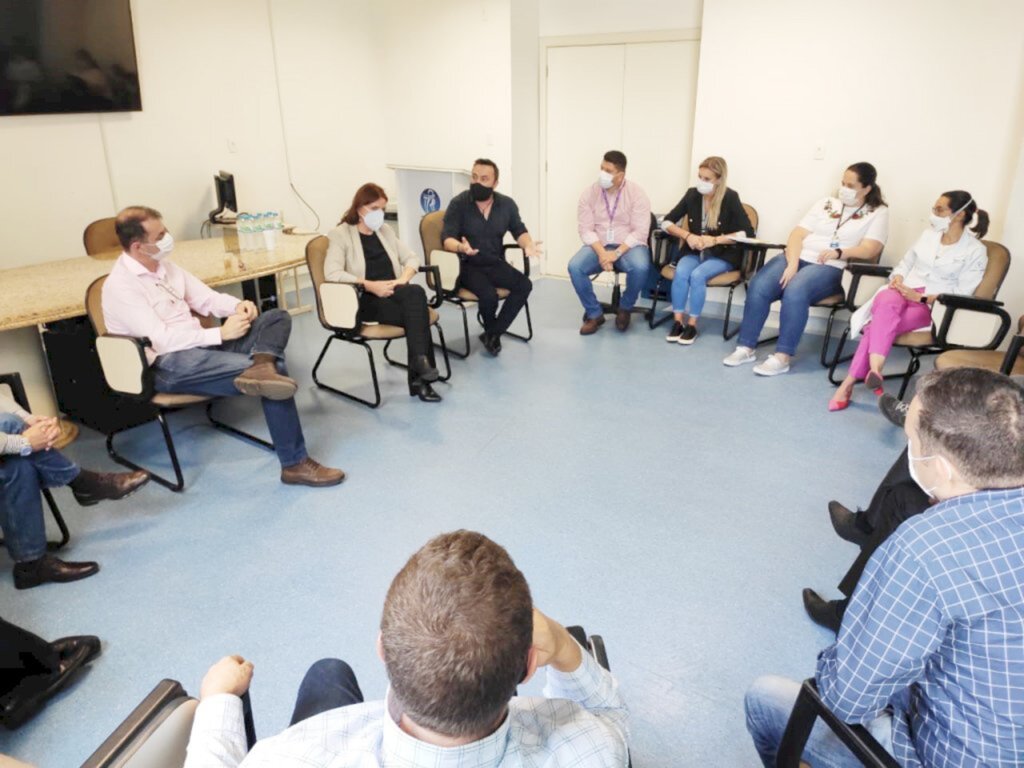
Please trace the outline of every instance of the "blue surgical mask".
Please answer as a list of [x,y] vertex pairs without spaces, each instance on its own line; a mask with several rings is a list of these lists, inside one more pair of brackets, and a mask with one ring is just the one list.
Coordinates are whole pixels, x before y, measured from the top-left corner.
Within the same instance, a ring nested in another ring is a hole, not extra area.
[[384,213],[383,209],[375,209],[367,212],[363,217],[363,223],[370,229],[375,232],[380,229],[384,222]]

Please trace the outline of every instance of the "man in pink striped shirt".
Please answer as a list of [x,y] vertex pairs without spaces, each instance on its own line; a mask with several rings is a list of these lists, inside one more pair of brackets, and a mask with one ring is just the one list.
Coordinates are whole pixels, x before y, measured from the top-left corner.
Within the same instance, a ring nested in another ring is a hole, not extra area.
[[595,295],[590,276],[603,271],[625,272],[626,285],[616,316],[616,327],[621,331],[628,329],[632,310],[648,278],[651,260],[648,242],[650,231],[651,205],[646,193],[636,184],[625,179],[626,157],[621,151],[611,150],[604,155],[597,181],[583,192],[578,203],[578,230],[584,245],[569,262],[568,269],[571,280],[585,310],[585,319],[580,331],[581,335],[593,335],[604,322],[604,313]]
[[[101,300],[108,333],[149,339],[146,355],[154,370],[155,389],[160,392],[220,396],[243,394],[260,397],[269,431],[282,468],[282,483],[311,486],[337,485],[346,477],[341,470],[324,467],[308,456],[294,398],[298,384],[286,375],[284,352],[291,330],[291,315],[279,309],[260,314],[254,303],[212,290],[197,278],[166,259],[173,249],[173,239],[164,225],[160,213],[151,208],[137,206],[124,209],[117,216],[115,228],[123,250],[104,285]],[[204,328],[196,315],[225,318],[219,327]]]

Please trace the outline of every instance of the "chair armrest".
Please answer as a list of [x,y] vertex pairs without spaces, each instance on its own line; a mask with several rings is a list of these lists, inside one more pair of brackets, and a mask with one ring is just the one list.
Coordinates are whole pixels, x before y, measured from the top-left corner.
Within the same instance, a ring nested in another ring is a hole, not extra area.
[[[941,294],[936,297],[932,313],[939,313],[936,325],[936,345],[941,347],[985,349],[994,350],[1000,345],[1011,327],[1011,316],[1004,310],[1001,302],[970,296],[951,294]],[[993,319],[998,320],[998,326],[993,326]]]
[[111,334],[105,334],[96,338],[95,346],[103,375],[108,387],[115,393],[144,400],[151,399],[155,391],[153,374],[144,350],[151,345],[150,339]]
[[360,313],[359,309],[360,299],[364,291],[362,287],[351,283],[325,282],[319,286],[319,295],[324,319],[329,327],[335,330],[348,331],[356,331],[360,326]]
[[851,274],[876,277],[887,277],[891,274],[893,267],[881,265],[880,264],[851,261],[847,263],[846,268]]
[[158,757],[159,761],[150,765],[183,765],[196,703],[195,699],[191,699],[177,681],[164,678],[124,720],[83,764],[81,768],[110,768],[123,765],[134,757],[142,758],[144,749],[149,757]]
[[510,250],[519,250],[522,254],[522,270],[521,270],[526,277],[530,277],[530,261],[526,254],[524,249],[520,245],[512,243],[505,243],[503,246],[503,255],[505,256],[505,260],[508,261],[507,255]]
[[782,768],[795,768],[799,766],[804,748],[817,718],[822,720],[864,765],[874,768],[899,768],[899,764],[863,726],[847,724],[840,719],[823,703],[812,677],[803,683],[786,727],[777,755],[777,767]]
[[429,306],[436,309],[443,303],[443,295],[441,287],[441,272],[439,266],[433,264],[429,265],[420,266],[418,271],[427,275],[426,281],[428,289],[434,291],[434,297],[429,300]]
[[1016,334],[1011,341],[1001,367],[1000,372],[1007,376],[1011,375],[1017,360],[1024,348],[1024,335]]
[[446,295],[455,294],[461,267],[459,256],[451,251],[441,250],[432,250],[427,258],[428,266],[435,266],[439,269],[441,290]]
[[659,228],[653,230],[651,236],[651,253],[652,265],[659,274],[661,270],[670,263],[669,255],[671,251],[671,244],[676,238],[663,230]]
[[10,389],[14,400],[23,410],[30,411],[27,397],[21,377],[19,372],[11,372],[13,373],[0,374],[0,384],[6,384]]

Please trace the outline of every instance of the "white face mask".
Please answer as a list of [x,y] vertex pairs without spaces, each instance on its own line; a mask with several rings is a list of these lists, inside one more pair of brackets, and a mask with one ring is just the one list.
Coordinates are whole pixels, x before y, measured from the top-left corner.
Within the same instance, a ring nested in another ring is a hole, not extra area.
[[608,189],[612,187],[614,178],[613,174],[606,172],[608,171],[601,170],[598,177],[598,182],[602,189]]
[[713,182],[698,179],[698,180],[695,186],[696,190],[702,195],[708,195],[714,190],[715,186]]
[[156,246],[158,250],[156,254],[145,254],[155,261],[160,261],[167,257],[172,252],[174,245],[174,239],[168,231],[162,238],[155,243],[146,245]]
[[378,231],[384,222],[384,213],[383,209],[375,209],[367,212],[363,217],[363,223],[370,229],[375,232]]
[[937,232],[943,233],[947,232],[952,222],[953,217],[963,211],[973,202],[973,198],[970,198],[967,203],[948,217],[940,217],[934,214],[929,214],[929,221],[931,229]]
[[843,205],[851,206],[857,201],[857,192],[852,188],[841,186],[838,191],[838,197]]
[[[936,498],[934,492],[938,486],[926,487],[923,484],[915,470],[915,462],[925,461],[939,459],[945,461],[944,457],[935,455],[923,457],[914,457],[912,447],[908,439],[907,456],[908,454],[908,468],[911,478],[921,489],[926,495],[932,498]],[[947,482],[952,479],[952,473],[947,462],[946,462],[947,472]]]

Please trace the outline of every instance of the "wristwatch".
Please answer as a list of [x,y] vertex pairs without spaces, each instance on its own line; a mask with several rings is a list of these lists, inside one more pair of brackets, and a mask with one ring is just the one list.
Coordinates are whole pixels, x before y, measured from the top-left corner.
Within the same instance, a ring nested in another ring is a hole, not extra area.
[[25,457],[30,456],[33,452],[32,447],[30,443],[27,439],[23,438],[24,442],[19,451],[20,456]]
[[835,250],[838,258],[841,260],[842,258],[843,250],[840,248],[836,248]]

